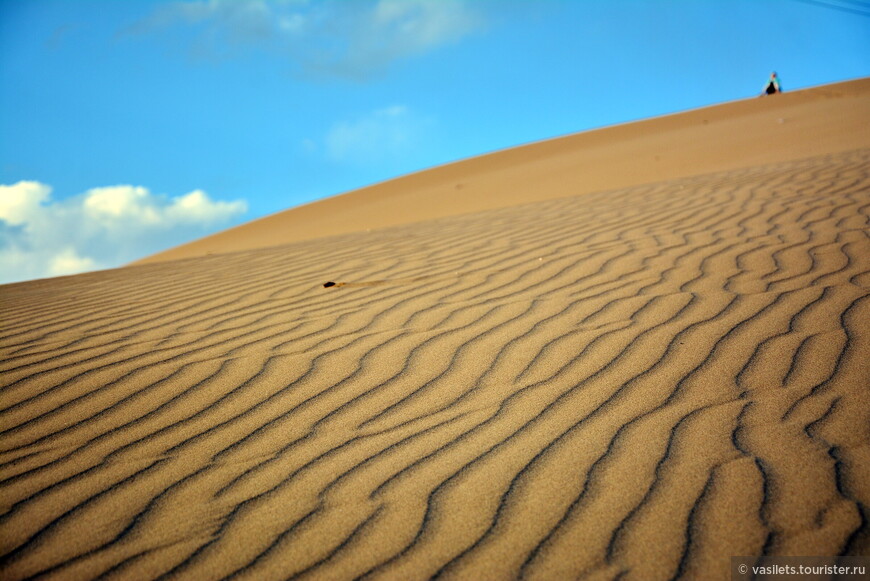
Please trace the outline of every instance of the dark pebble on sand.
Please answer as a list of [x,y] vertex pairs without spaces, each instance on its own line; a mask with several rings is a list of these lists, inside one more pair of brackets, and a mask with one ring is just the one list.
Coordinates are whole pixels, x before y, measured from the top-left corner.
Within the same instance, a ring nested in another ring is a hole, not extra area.
[[329,282],[324,283],[323,287],[326,288],[328,288],[336,285],[336,283],[331,281],[327,281]]

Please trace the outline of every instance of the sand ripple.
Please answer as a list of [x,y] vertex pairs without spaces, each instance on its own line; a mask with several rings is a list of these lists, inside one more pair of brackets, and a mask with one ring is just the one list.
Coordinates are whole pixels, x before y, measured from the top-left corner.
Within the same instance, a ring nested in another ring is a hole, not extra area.
[[252,251],[161,263],[3,287],[0,380],[0,575],[3,579],[46,578],[332,579],[504,578],[563,579],[584,576],[648,579],[728,577],[728,555],[870,554],[870,229],[870,149],[554,200]]

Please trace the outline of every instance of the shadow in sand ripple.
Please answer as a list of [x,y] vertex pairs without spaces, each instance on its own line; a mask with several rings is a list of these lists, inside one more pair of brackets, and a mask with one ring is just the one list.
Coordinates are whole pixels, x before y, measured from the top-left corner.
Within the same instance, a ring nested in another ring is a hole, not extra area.
[[870,333],[869,149],[566,197],[256,250],[151,264],[51,281],[52,291],[29,301],[30,283],[3,287],[0,398],[0,574],[4,579],[49,578],[512,578],[546,579],[596,575],[649,579],[728,575],[728,554],[867,554],[870,444]]

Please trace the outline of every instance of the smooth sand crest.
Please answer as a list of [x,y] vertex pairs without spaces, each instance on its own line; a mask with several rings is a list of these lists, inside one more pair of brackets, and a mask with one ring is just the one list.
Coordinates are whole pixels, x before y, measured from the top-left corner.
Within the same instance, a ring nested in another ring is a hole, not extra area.
[[[0,287],[0,578],[211,579],[404,579],[729,578],[729,555],[870,555],[870,229],[870,142],[861,147],[645,183],[550,197],[531,191],[526,202],[353,233]],[[852,110],[853,126],[866,122],[866,112]]]

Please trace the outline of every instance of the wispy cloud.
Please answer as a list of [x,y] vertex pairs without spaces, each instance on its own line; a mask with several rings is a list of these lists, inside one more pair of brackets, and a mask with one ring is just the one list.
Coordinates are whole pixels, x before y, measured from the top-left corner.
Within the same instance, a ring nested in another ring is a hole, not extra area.
[[157,195],[142,187],[123,185],[91,189],[80,195],[61,201],[51,200],[51,186],[35,181],[22,181],[12,185],[0,185],[0,283],[63,275],[116,266],[208,233],[247,211],[247,203],[241,200],[229,202],[212,200],[205,192],[198,190],[176,197]]
[[229,57],[246,48],[257,48],[280,52],[303,74],[361,79],[382,71],[394,62],[431,51],[441,46],[457,41],[478,29],[482,23],[482,16],[462,0],[377,0],[308,2],[303,0],[197,0],[161,5],[149,16],[125,31],[131,34],[150,34],[171,29],[182,29],[187,49],[196,55],[218,58]]
[[324,143],[327,156],[334,161],[366,164],[392,158],[401,158],[413,148],[414,143],[419,142],[429,122],[412,113],[408,107],[401,105],[395,105],[377,110],[352,120],[345,120],[334,123],[325,136]]

